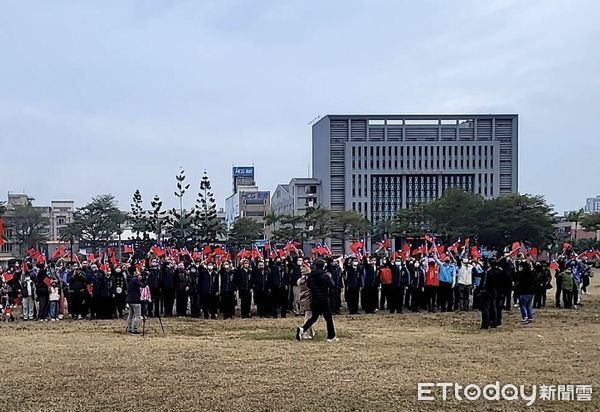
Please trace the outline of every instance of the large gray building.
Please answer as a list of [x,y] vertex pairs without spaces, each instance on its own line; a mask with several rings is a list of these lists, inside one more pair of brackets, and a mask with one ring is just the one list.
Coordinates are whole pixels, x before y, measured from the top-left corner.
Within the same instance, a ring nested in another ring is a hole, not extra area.
[[318,207],[320,203],[321,193],[321,183],[318,179],[312,178],[294,178],[287,184],[282,184],[278,185],[271,198],[271,211],[276,215],[304,216],[309,209]]
[[314,124],[312,130],[312,151],[313,177],[322,181],[322,197],[319,201],[323,207],[335,210],[354,210],[363,214],[374,223],[383,218],[391,218],[398,209],[436,199],[449,187],[460,187],[488,198],[503,194],[517,192],[518,154],[518,116],[513,114],[500,114],[478,115],[463,114],[459,115],[327,115]]

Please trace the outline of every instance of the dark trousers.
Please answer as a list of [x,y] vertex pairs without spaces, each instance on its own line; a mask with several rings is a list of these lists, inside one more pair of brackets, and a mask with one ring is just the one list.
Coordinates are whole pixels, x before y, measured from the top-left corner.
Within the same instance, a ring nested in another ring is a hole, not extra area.
[[74,291],[70,294],[71,298],[71,305],[69,309],[72,316],[74,318],[78,316],[85,316],[84,303],[84,292],[80,291]]
[[249,290],[240,290],[239,292],[241,312],[241,317],[244,318],[250,318],[251,302],[251,291]]
[[160,315],[160,308],[161,292],[160,288],[156,287],[151,287],[150,289],[152,302],[148,315],[150,317],[159,317]]
[[574,282],[572,294],[573,305],[575,305],[576,306],[579,302],[578,298],[579,296],[579,285],[578,285]]
[[114,310],[113,304],[113,300],[111,296],[100,296],[98,298],[97,319],[112,319],[113,314]]
[[163,307],[164,315],[168,317],[173,315],[173,309],[175,297],[175,292],[174,288],[163,288],[162,293]]
[[288,293],[287,288],[283,288],[273,289],[271,293],[272,314],[274,318],[277,318],[279,312],[281,313],[281,317],[285,319],[287,312],[287,299]]
[[265,317],[269,315],[269,308],[268,310],[269,302],[269,294],[264,290],[260,290],[256,289],[253,291],[254,297],[254,301],[257,308],[257,315],[261,317]]
[[421,292],[420,288],[416,287],[410,287],[409,292],[410,290],[410,308],[412,312],[418,312],[419,310],[420,301],[421,297]]
[[568,309],[572,307],[572,300],[573,294],[572,290],[562,290],[563,304],[564,308],[566,308]]
[[190,298],[191,316],[196,318],[201,316],[200,315],[201,308],[200,297],[200,293],[196,291],[192,291],[194,292],[190,292]]
[[362,290],[362,307],[366,314],[374,314],[377,307],[378,288],[373,286],[365,286]]
[[440,282],[438,292],[438,305],[442,312],[449,312],[453,311],[453,291],[451,283],[444,282]]
[[327,339],[331,339],[335,338],[335,329],[333,321],[333,317],[329,303],[312,303],[311,305],[312,317],[306,321],[306,322],[302,327],[303,331],[307,331],[318,319],[322,315],[326,321],[327,329]]
[[389,313],[394,313],[396,309],[395,304],[395,297],[392,293],[392,284],[386,284],[381,286],[380,304],[379,309],[384,311],[386,302],[387,302],[387,309],[391,312]]
[[176,310],[177,316],[186,316],[188,299],[188,296],[185,290],[177,290],[176,293]]
[[512,290],[513,289],[509,288],[503,291],[503,306],[505,310],[510,311],[511,311],[512,306],[512,302],[511,298],[512,294]]
[[337,286],[334,290],[333,310],[336,314],[340,312],[341,306],[341,293],[342,289],[338,287]]
[[488,292],[483,292],[479,294],[479,306],[481,311],[482,319],[481,324],[481,328],[497,327],[497,308],[496,301],[493,295]]
[[[555,293],[555,305],[556,307],[560,307],[562,305],[560,304],[561,294],[562,290],[560,286],[558,285],[557,285]],[[564,293],[563,295],[563,302],[564,300]],[[556,283],[558,284],[558,282]]]
[[462,285],[460,284],[458,285],[459,295],[459,306],[461,311],[468,311],[469,309],[469,304],[470,286],[466,285]]
[[235,297],[235,292],[221,292],[221,310],[223,314],[224,319],[230,319],[234,317],[235,311],[235,304],[236,306]]
[[431,312],[435,311],[436,305],[436,299],[438,291],[438,287],[429,285],[430,286],[425,286],[426,303],[427,309],[430,313]]
[[49,295],[45,294],[38,294],[39,305],[38,318],[39,319],[45,319],[48,317],[49,313]]
[[546,290],[544,287],[543,289],[539,288],[535,290],[534,301],[534,308],[540,308],[544,306],[545,306],[546,300]]
[[216,318],[216,311],[217,307],[215,304],[216,299],[216,295],[209,293],[203,293],[201,296],[201,306],[204,319],[209,319],[209,317]]
[[348,310],[350,314],[354,314],[358,313],[359,307],[359,302],[360,288],[347,288],[346,295],[346,300],[348,308]]

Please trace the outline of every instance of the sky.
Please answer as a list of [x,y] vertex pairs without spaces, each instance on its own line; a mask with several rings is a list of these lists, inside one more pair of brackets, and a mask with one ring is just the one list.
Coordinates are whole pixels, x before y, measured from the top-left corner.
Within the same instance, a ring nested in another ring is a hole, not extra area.
[[[599,130],[600,66],[600,1],[531,0],[315,1],[191,1],[125,0],[99,1],[0,1],[0,200],[9,192],[25,192],[37,199],[34,204],[47,204],[54,199],[72,199],[81,207],[97,194],[113,193],[122,209],[128,209],[134,190],[140,189],[147,207],[154,194],[159,194],[167,206],[175,206],[175,176],[182,167],[195,190],[205,169],[209,175],[220,207],[231,192],[232,165],[254,165],[259,188],[273,191],[278,184],[308,175],[311,158],[311,119],[328,114],[395,113],[517,113],[519,117],[519,188],[521,193],[542,194],[559,211],[581,208],[586,198],[600,194]],[[195,196],[192,192],[184,202],[192,207]]]

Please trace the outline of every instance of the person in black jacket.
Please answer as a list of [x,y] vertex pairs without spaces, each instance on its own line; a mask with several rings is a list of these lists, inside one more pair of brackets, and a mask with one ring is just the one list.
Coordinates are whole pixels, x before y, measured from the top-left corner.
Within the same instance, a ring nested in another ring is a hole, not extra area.
[[69,284],[72,306],[70,309],[71,314],[73,319],[81,320],[85,317],[87,311],[84,305],[85,301],[86,291],[86,281],[80,268],[79,267],[75,267],[74,271]]
[[200,276],[199,272],[200,268],[195,264],[191,264],[188,269],[188,281],[189,287],[188,291],[190,298],[190,307],[191,317],[196,318],[200,318],[201,306]]
[[202,268],[200,272],[199,285],[201,296],[201,305],[203,314],[205,319],[216,319],[218,304],[219,280],[219,275],[213,263],[211,262],[207,264],[206,268]]
[[161,292],[163,309],[165,317],[171,317],[173,314],[173,308],[175,300],[175,290],[174,283],[175,271],[176,267],[171,259],[169,259],[162,265]]
[[227,261],[222,264],[220,271],[220,283],[221,305],[221,310],[224,319],[231,319],[235,316],[236,296],[235,298],[236,286],[235,273],[230,262]]
[[505,279],[504,270],[497,263],[496,259],[490,259],[484,270],[479,287],[480,291],[480,308],[482,316],[481,329],[495,328],[501,325],[502,321],[502,310],[503,298],[502,289],[505,284]]
[[246,319],[251,317],[251,291],[252,271],[250,268],[250,262],[245,259],[242,262],[241,266],[236,272],[236,285],[239,292],[241,316],[242,319]]
[[274,263],[272,260],[269,270],[269,287],[271,291],[271,295],[272,313],[274,318],[277,318],[279,310],[281,311],[281,317],[285,319],[287,312],[287,301],[289,281],[286,270],[280,258],[277,258]]
[[327,342],[333,342],[339,340],[336,336],[334,322],[329,299],[330,289],[334,288],[335,284],[330,273],[325,271],[325,261],[319,258],[314,262],[315,269],[311,271],[307,284],[311,293],[311,305],[312,317],[305,322],[304,325],[298,327],[296,331],[296,340],[300,341],[304,332],[308,330],[318,319],[322,315],[326,321],[327,327]]
[[333,312],[339,315],[341,306],[341,291],[343,287],[343,280],[342,271],[340,267],[338,259],[329,259],[327,268],[329,272],[332,276],[335,286],[331,291],[330,300],[332,307]]
[[49,287],[50,279],[48,276],[47,271],[44,264],[38,264],[38,271],[35,284],[36,290],[36,294],[39,302],[38,317],[38,321],[47,321],[48,316],[49,312]]
[[179,263],[177,268],[174,273],[174,285],[176,293],[176,312],[178,317],[182,317],[186,316],[188,301],[189,280],[188,273],[183,263]]
[[363,263],[363,275],[364,283],[362,293],[362,307],[366,314],[375,314],[378,304],[378,290],[379,282],[377,274],[378,272],[377,262],[375,258],[368,260],[365,256]]
[[114,271],[112,281],[114,297],[114,307],[113,316],[116,318],[122,318],[124,314],[125,310],[126,299],[127,285],[127,277],[126,279],[127,268],[125,267],[117,266]]
[[257,315],[263,318],[268,316],[272,312],[270,309],[270,298],[268,288],[268,282],[269,274],[264,261],[259,261],[252,272],[252,280],[251,282],[254,295],[254,298],[257,309]]
[[148,311],[148,317],[160,317],[161,285],[161,269],[157,260],[153,258],[147,271],[147,284],[150,288],[150,293],[153,301],[151,306]]
[[363,285],[362,267],[356,259],[349,259],[349,263],[346,267],[345,274],[346,275],[345,282],[346,287],[345,296],[349,314],[358,314],[359,308],[359,302],[360,290]]
[[517,276],[518,282],[517,287],[519,294],[519,305],[522,317],[522,323],[528,324],[533,322],[533,299],[535,291],[535,281],[532,269],[529,263],[525,261],[519,261],[517,268]]
[[98,288],[95,294],[97,298],[97,319],[111,319],[114,310],[113,307],[113,285],[110,268],[105,272],[99,271],[100,275],[98,279]]

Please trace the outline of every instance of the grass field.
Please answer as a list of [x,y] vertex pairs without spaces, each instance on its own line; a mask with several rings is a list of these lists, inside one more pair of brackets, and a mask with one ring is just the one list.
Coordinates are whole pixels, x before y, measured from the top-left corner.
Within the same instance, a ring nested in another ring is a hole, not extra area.
[[[526,327],[517,325],[517,309],[505,315],[505,324],[499,330],[479,331],[479,313],[425,314],[337,316],[336,322],[341,342],[331,344],[324,342],[324,321],[317,323],[318,339],[299,343],[293,340],[293,329],[300,322],[297,318],[260,320],[204,321],[181,319],[164,319],[166,334],[161,333],[157,321],[151,320],[146,326],[146,337],[124,334],[124,323],[117,321],[62,321],[55,323],[22,322],[0,325],[0,358],[2,391],[0,401],[6,411],[41,410],[100,410],[123,411],[179,410],[280,411],[306,410],[359,411],[394,410],[483,410],[513,411],[527,409],[523,402],[417,402],[417,382],[452,382],[484,385],[498,380],[504,384],[590,384],[600,393],[600,300],[596,295],[586,297],[580,310],[543,309],[537,312],[535,323]],[[600,394],[594,392],[592,402],[556,402],[538,401],[530,410],[600,410]]]

